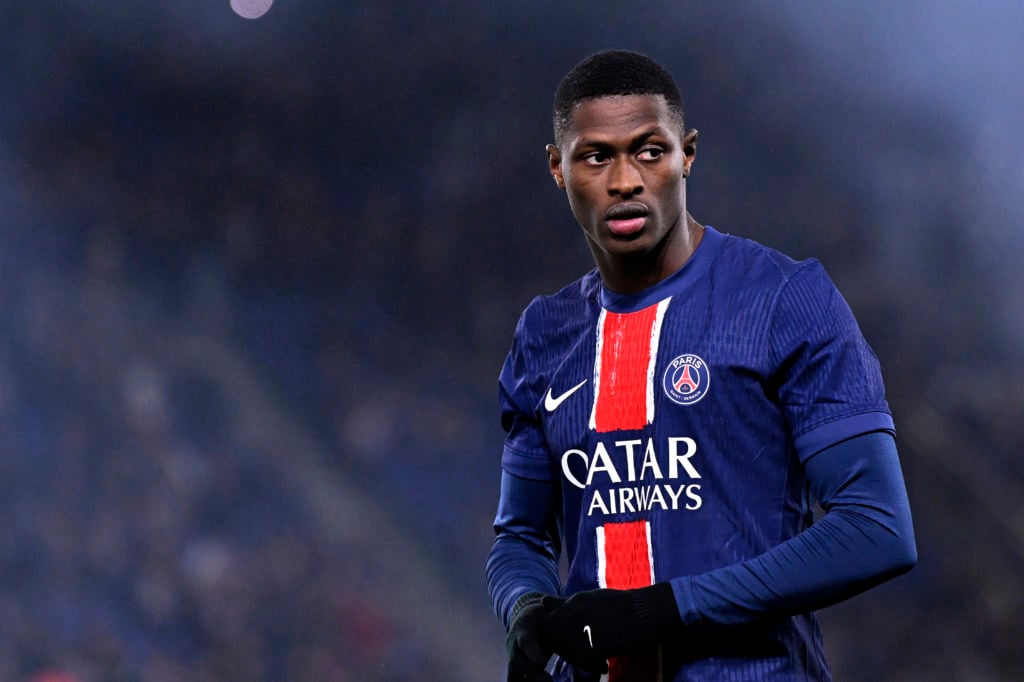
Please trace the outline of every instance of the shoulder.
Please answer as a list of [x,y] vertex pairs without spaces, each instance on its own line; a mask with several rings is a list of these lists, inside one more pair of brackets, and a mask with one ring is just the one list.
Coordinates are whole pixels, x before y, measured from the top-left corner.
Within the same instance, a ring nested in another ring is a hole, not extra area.
[[780,324],[797,323],[816,324],[823,318],[834,314],[835,309],[844,305],[839,294],[822,265],[817,259],[797,260],[775,249],[749,239],[726,235],[711,271],[713,297],[718,311],[724,311],[731,324],[742,326],[752,333],[756,331],[768,333]]
[[509,404],[514,405],[518,411],[528,413],[540,398],[551,373],[580,338],[586,334],[596,317],[592,312],[600,286],[596,270],[552,294],[538,296],[529,303],[521,315],[515,331],[512,346],[501,373],[500,384]]
[[797,260],[775,249],[745,238],[727,236],[716,265],[716,288],[719,292],[718,300],[729,302],[724,307],[731,311],[732,317],[749,328],[766,331],[770,340],[769,346],[778,357],[786,357],[793,349],[811,345],[821,346],[827,342],[852,338],[861,339],[861,334],[852,310],[820,261],[814,258]]
[[599,300],[600,278],[595,269],[554,293],[536,296],[523,311],[516,332],[516,337],[522,342],[532,339],[547,340],[586,321],[588,317],[587,311],[593,309]]
[[719,253],[716,270],[720,276],[725,276],[741,285],[764,287],[770,289],[781,289],[794,278],[807,279],[817,279],[823,276],[827,279],[823,266],[816,258],[797,260],[778,250],[749,239],[732,235],[724,235],[723,243]]

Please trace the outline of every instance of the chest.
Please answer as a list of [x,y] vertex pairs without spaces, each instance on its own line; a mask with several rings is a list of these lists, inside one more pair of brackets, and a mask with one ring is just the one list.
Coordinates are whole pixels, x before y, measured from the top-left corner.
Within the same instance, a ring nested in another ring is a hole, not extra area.
[[622,451],[624,466],[642,467],[644,453],[656,453],[661,464],[669,465],[673,442],[678,450],[680,437],[715,441],[723,431],[741,424],[754,429],[758,421],[778,421],[778,409],[771,394],[766,322],[762,319],[745,319],[743,315],[717,315],[709,297],[690,297],[686,299],[667,298],[641,310],[623,313],[596,309],[589,324],[577,326],[563,353],[553,360],[538,413],[553,455],[575,449],[592,454],[597,450]]

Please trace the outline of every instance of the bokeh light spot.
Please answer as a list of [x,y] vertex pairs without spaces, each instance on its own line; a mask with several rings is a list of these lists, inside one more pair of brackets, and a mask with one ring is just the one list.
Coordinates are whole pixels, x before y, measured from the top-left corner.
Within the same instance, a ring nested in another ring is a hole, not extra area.
[[240,16],[247,19],[256,19],[264,15],[270,8],[274,0],[230,0],[230,5],[234,12]]

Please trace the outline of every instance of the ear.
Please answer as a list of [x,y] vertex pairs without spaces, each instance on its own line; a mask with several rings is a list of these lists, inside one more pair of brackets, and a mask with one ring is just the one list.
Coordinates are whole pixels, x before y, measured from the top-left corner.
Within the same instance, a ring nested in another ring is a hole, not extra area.
[[697,129],[691,129],[684,134],[682,141],[682,148],[684,155],[684,160],[683,164],[684,170],[684,177],[689,175],[692,164],[695,158],[698,133]]
[[549,170],[559,189],[565,190],[565,184],[561,166],[561,154],[557,147],[553,144],[547,144],[546,149],[549,165]]

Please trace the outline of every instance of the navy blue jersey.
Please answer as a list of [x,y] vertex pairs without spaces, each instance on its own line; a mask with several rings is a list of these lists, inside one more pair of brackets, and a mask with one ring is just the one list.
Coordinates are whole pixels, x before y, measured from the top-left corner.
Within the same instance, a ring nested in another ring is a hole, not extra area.
[[[817,260],[798,262],[764,246],[707,228],[701,244],[683,268],[656,285],[635,295],[618,295],[605,289],[596,270],[552,296],[535,298],[522,315],[500,379],[502,418],[507,434],[501,466],[510,473],[526,479],[557,481],[561,492],[561,518],[568,564],[565,594],[601,587],[626,589],[697,574],[756,557],[803,531],[813,520],[804,462],[818,451],[862,433],[893,429],[877,360],[860,332],[851,311]],[[773,644],[790,653],[778,659],[778,679],[826,679],[828,672],[814,615],[802,613],[751,631],[769,657]],[[687,680],[685,655],[664,652],[666,680]]]

